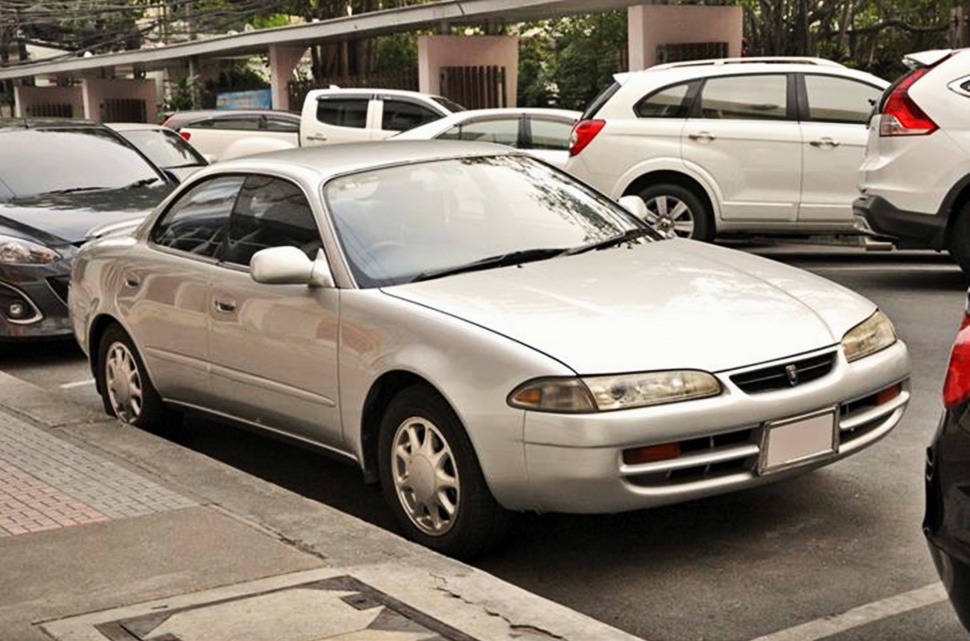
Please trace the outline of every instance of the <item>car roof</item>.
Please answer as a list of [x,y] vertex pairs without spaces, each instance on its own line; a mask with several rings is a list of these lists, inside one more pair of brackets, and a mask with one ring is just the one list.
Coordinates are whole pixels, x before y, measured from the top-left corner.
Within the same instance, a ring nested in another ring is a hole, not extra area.
[[759,57],[748,58],[716,59],[675,63],[654,66],[646,69],[615,74],[614,78],[620,85],[661,85],[703,77],[801,72],[852,78],[884,87],[890,84],[883,79],[869,73],[850,68],[830,60],[819,58]]
[[159,124],[126,122],[114,122],[112,123],[103,123],[104,125],[117,131],[146,130],[170,130],[170,128]]
[[445,159],[503,155],[526,156],[523,152],[501,145],[486,143],[462,141],[405,141],[383,140],[319,146],[286,150],[222,161],[198,172],[198,176],[237,171],[263,171],[288,168],[307,177],[311,176],[325,180],[338,175],[389,166]]
[[0,118],[0,130],[51,129],[49,128],[68,129],[79,129],[102,128],[102,125],[94,121],[82,119],[52,118]]
[[446,115],[441,118],[399,133],[391,137],[396,140],[405,140],[409,139],[420,140],[426,137],[440,134],[459,123],[463,123],[479,119],[487,119],[493,116],[509,115],[516,117],[524,115],[540,116],[544,115],[568,121],[578,121],[582,115],[582,112],[571,110],[552,108],[527,108],[514,107],[510,108],[495,108],[467,110]]

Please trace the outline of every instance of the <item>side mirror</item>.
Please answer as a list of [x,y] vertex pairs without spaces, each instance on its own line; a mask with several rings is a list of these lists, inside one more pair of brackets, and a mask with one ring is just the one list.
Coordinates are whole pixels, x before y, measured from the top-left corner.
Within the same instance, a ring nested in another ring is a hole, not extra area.
[[316,287],[334,287],[334,280],[328,264],[321,252],[316,260],[310,260],[303,251],[291,245],[260,250],[253,255],[250,262],[251,276],[254,281],[266,284],[303,284]]
[[618,202],[622,207],[655,230],[666,238],[676,238],[676,233],[672,226],[665,219],[655,217],[650,215],[644,202],[639,196],[631,195],[627,195],[619,198]]

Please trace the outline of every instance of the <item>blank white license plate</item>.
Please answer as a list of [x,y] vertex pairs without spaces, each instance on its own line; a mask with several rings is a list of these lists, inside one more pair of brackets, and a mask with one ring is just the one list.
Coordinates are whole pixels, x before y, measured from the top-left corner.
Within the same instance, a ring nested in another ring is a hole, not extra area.
[[813,459],[833,454],[836,446],[836,423],[834,411],[827,411],[813,415],[767,424],[762,445],[762,454],[760,464],[760,473],[768,473],[809,461]]

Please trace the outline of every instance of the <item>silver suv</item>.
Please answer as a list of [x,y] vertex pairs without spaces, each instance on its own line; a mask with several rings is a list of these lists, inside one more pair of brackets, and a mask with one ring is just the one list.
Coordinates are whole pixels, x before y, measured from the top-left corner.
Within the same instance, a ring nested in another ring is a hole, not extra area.
[[683,236],[706,240],[731,233],[786,234],[858,233],[853,224],[852,203],[857,194],[857,173],[866,140],[866,123],[875,103],[888,83],[875,76],[818,58],[740,58],[667,64],[615,76],[615,82],[591,103],[573,132],[567,170],[615,198],[637,194],[645,201],[651,221]]

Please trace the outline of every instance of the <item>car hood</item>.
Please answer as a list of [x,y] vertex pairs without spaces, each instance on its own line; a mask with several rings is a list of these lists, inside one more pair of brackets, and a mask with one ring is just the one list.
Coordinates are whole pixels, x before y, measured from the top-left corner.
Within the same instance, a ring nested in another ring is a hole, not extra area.
[[854,292],[805,271],[744,253],[698,242],[677,239],[596,252],[386,288],[384,293],[454,316],[503,335],[553,357],[580,374],[615,373],[674,368],[693,368],[716,372],[782,358],[837,344],[846,332],[876,310],[875,305]]
[[78,243],[84,241],[87,231],[94,227],[123,220],[144,218],[171,190],[170,186],[158,187],[91,191],[63,194],[52,194],[14,199],[0,204],[0,226],[7,233],[34,239],[47,244]]

